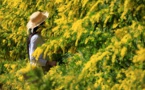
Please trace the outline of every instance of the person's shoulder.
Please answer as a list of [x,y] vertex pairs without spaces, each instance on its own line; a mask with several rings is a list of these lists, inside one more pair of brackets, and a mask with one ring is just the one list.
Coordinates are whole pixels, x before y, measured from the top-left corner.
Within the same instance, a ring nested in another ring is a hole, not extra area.
[[39,38],[41,36],[39,34],[35,34],[30,38]]
[[31,37],[31,41],[33,41],[37,40],[40,36],[41,35],[36,34]]

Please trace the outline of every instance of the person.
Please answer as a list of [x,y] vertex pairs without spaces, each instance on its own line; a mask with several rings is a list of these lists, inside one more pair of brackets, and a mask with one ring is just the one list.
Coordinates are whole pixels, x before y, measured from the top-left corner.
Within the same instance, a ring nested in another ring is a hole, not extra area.
[[41,32],[42,30],[46,19],[48,18],[49,14],[48,12],[37,11],[33,13],[30,17],[30,19],[27,24],[28,42],[27,40],[27,44],[28,54],[30,60],[30,64],[33,65],[33,64],[36,65],[42,66],[42,67],[47,69],[48,71],[50,68],[51,67],[56,66],[56,61],[51,61],[43,59],[43,55],[42,54],[40,55],[38,60],[34,59],[36,58],[32,56],[32,55],[36,48],[44,43],[44,41],[41,36]]

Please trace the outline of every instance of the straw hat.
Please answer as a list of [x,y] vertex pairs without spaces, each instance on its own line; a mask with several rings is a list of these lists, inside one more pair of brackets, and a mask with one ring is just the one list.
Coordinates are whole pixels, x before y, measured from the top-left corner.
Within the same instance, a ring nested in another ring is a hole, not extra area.
[[28,29],[33,29],[38,26],[42,23],[48,18],[49,14],[48,12],[43,12],[37,11],[33,13],[30,17],[30,19],[28,23],[27,24],[27,29],[30,30]]

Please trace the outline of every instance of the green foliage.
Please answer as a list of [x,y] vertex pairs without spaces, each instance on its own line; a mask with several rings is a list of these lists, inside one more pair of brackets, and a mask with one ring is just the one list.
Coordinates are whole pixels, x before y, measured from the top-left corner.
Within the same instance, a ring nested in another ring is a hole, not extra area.
[[[145,34],[145,5],[144,7],[145,0],[102,0],[36,0],[5,0],[2,2],[0,1],[0,43],[1,41],[0,50],[0,59],[3,59],[0,63],[0,78],[2,78],[0,81],[0,89],[11,89],[34,90],[32,89],[41,90],[76,90],[86,90],[84,89],[93,90],[140,90],[145,89],[145,38],[144,40]],[[48,57],[52,60],[56,60],[60,63],[55,67],[51,68],[49,72],[44,73],[40,67],[35,67],[27,65],[26,64],[28,58],[26,48],[26,40],[27,36],[26,31],[27,30],[26,25],[29,17],[33,12],[39,10],[44,10],[49,12],[50,14],[49,18],[46,22],[46,27],[48,28],[43,29],[42,34],[46,42],[34,52],[34,56],[37,57],[40,51],[39,50],[43,51],[44,57]]]

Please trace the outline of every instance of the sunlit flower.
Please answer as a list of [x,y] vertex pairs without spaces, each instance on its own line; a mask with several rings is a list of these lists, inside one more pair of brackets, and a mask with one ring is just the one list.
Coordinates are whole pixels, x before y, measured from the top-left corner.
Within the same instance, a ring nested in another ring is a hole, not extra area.
[[124,46],[121,50],[121,53],[120,54],[123,59],[124,57],[127,52],[127,48],[125,47]]
[[24,77],[23,76],[19,76],[18,79],[18,80],[23,81],[24,79]]
[[132,38],[130,34],[126,34],[121,40],[121,43],[125,44],[126,43]]
[[81,65],[82,63],[82,61],[80,59],[77,63],[76,61],[76,65]]
[[141,62],[145,61],[145,49],[143,48],[139,49],[138,51],[135,52],[138,54],[133,57],[133,62]]
[[9,66],[9,64],[4,64],[4,65],[7,69]]
[[14,69],[18,66],[16,64],[12,64],[11,67],[13,69]]

